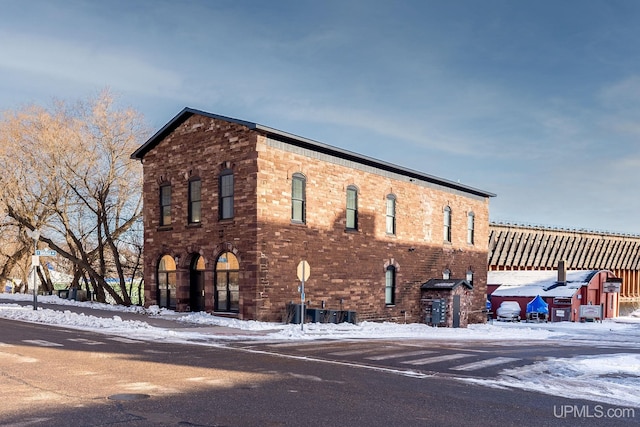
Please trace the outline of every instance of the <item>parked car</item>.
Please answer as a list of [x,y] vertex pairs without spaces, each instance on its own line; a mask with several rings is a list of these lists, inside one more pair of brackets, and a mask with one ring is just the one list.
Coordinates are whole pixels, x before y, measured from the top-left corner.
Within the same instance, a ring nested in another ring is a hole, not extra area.
[[497,320],[506,321],[520,321],[521,317],[520,316],[521,309],[519,303],[515,301],[504,301],[496,311],[497,315]]

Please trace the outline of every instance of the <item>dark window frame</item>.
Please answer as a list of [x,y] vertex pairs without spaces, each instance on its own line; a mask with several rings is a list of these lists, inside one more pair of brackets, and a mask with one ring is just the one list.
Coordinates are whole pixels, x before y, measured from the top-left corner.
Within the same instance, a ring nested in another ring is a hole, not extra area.
[[357,187],[353,185],[348,185],[346,192],[346,207],[345,211],[346,213],[346,229],[349,230],[354,231],[358,230],[358,191]]
[[[202,182],[198,177],[193,179],[189,180],[188,187],[188,224],[197,224],[201,223],[202,219]],[[197,189],[197,195],[198,196],[194,195],[196,189],[193,187],[197,184],[198,188]]]
[[[232,219],[235,213],[234,207],[235,180],[233,171],[230,169],[226,169],[219,175],[219,212],[218,216],[220,220]],[[226,181],[230,178],[230,184]]]
[[[216,312],[239,313],[239,298],[240,288],[239,290],[240,269],[219,269],[219,265],[220,261],[223,256],[233,256],[235,261],[239,265],[239,261],[237,257],[233,252],[225,251],[220,254],[216,259],[214,278],[214,311]],[[231,288],[232,276],[238,285],[238,290],[236,291]],[[222,291],[225,295],[224,306],[221,306],[222,303],[219,296]],[[220,278],[224,277],[224,283],[221,283]],[[237,291],[237,295],[233,294]]]
[[443,238],[444,242],[448,243],[452,243],[452,234],[451,230],[452,214],[451,208],[447,205],[444,209],[443,222]]
[[[397,199],[394,194],[389,194],[386,198],[386,209],[385,220],[386,218],[385,227],[386,233],[389,235],[396,235],[396,215]],[[391,212],[389,211],[391,207]]]
[[160,226],[168,226],[172,224],[171,205],[172,191],[172,187],[170,183],[162,183],[159,188],[159,198],[160,218],[159,222]]
[[469,212],[467,218],[467,243],[471,245],[475,245],[475,215],[473,212]]
[[[300,173],[296,173],[292,175],[291,198],[291,223],[306,224],[306,177]],[[300,188],[296,188],[296,184],[299,184]],[[300,194],[296,194],[299,190]]]
[[172,270],[168,269],[165,261],[167,257],[171,258],[171,255],[165,255],[161,257],[157,267],[156,294],[156,302],[159,307],[175,310],[176,308],[176,297],[175,297],[177,286],[177,273],[176,275],[177,268]]
[[396,290],[396,278],[397,270],[395,266],[389,265],[385,271],[385,305],[390,306],[395,305],[396,301],[396,296],[395,298]]

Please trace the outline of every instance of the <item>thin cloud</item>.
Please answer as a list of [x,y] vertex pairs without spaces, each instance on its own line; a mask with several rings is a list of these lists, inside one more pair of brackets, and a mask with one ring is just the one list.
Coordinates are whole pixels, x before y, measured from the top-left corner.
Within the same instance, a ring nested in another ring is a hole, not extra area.
[[160,68],[121,48],[114,46],[108,49],[85,46],[78,42],[71,42],[67,40],[39,37],[15,33],[0,33],[0,37],[3,41],[2,54],[0,58],[0,68],[12,69],[38,76],[82,83],[96,87],[108,85],[118,90],[135,92],[147,95],[161,96],[167,92],[178,92],[182,82],[180,76],[173,71]]

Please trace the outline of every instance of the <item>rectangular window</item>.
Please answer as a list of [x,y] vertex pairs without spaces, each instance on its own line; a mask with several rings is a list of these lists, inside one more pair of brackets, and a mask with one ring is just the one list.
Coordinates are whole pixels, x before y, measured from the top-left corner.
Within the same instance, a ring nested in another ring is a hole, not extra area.
[[357,230],[358,226],[357,197],[357,189],[353,187],[348,187],[347,190],[346,220],[346,228],[348,229]]
[[469,213],[468,215],[467,234],[467,243],[470,244],[474,244],[474,220],[475,218],[473,213]]
[[305,192],[306,182],[305,178],[299,174],[294,174],[292,180],[292,216],[291,218],[293,222],[297,222],[304,223],[306,214],[305,213],[306,196]]
[[171,212],[171,187],[168,183],[160,186],[160,226],[166,226],[170,225],[172,221]]
[[189,182],[189,204],[188,221],[190,224],[199,223],[201,222],[201,180],[193,180]]
[[447,206],[444,211],[443,235],[443,238],[444,242],[450,243],[451,241],[451,209]]
[[229,219],[234,217],[234,177],[232,172],[225,172],[220,177],[220,192],[219,201],[220,199],[219,216],[220,219]]
[[396,234],[396,219],[395,221],[396,202],[395,197],[391,196],[387,196],[386,203],[386,233],[394,235]]
[[396,271],[395,267],[389,266],[386,271],[385,279],[386,283],[385,288],[385,305],[391,305],[395,304],[395,297],[396,279],[395,275]]

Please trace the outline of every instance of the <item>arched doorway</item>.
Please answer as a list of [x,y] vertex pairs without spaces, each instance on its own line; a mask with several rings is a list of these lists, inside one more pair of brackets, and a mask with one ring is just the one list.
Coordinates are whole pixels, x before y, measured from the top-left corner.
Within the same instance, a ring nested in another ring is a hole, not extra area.
[[175,310],[176,306],[176,265],[174,259],[169,255],[164,255],[160,260],[157,271],[157,295],[156,297],[157,303],[160,307]]
[[223,312],[239,312],[239,265],[237,257],[232,252],[224,252],[217,259],[215,270],[215,274],[214,311]]
[[191,263],[190,270],[190,307],[191,311],[196,312],[205,311],[205,298],[204,275],[205,265],[204,258],[199,255],[195,255]]

